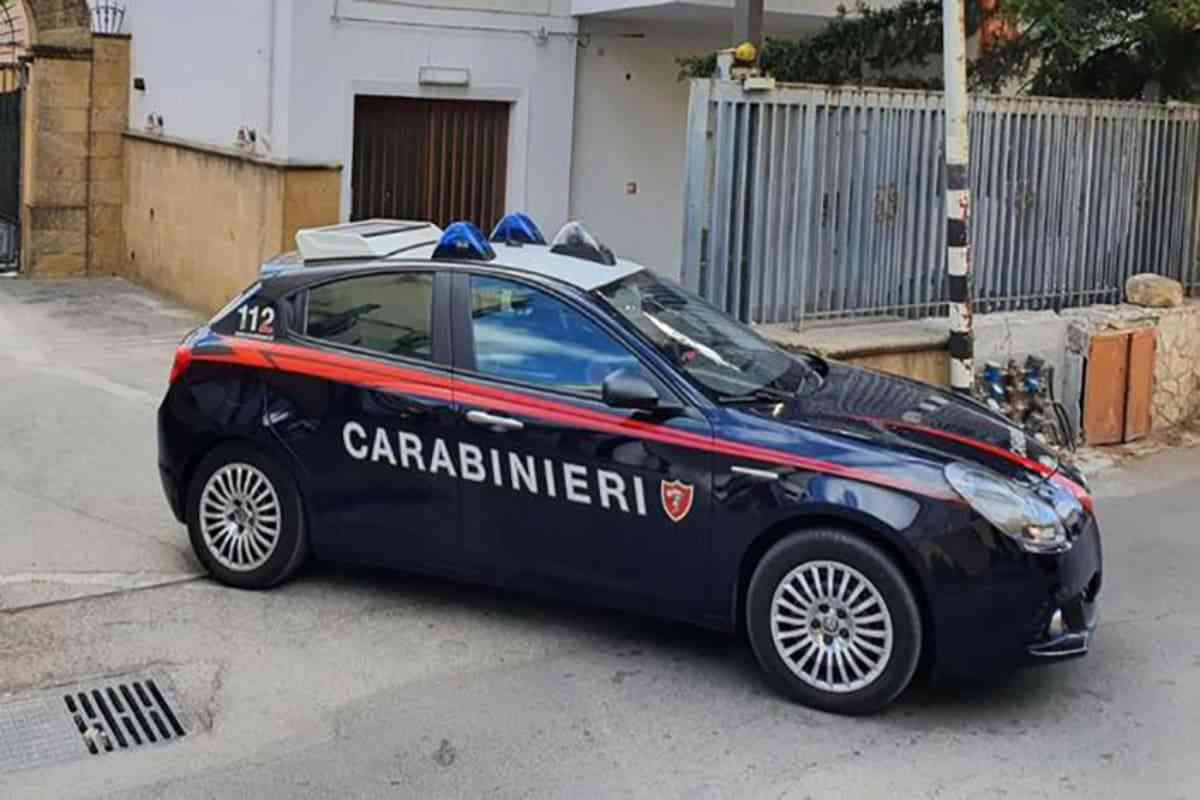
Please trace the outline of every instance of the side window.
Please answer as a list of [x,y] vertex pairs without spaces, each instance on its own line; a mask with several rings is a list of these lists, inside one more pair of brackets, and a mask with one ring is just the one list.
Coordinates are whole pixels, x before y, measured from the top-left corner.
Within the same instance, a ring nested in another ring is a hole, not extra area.
[[637,359],[603,330],[570,306],[542,291],[520,283],[488,277],[471,277],[472,321],[476,369],[486,375],[600,397],[603,379],[618,368],[639,368]]
[[434,277],[432,273],[404,273],[350,278],[316,287],[308,292],[305,332],[308,336],[341,344],[364,348],[392,355],[428,360],[432,359],[432,304]]

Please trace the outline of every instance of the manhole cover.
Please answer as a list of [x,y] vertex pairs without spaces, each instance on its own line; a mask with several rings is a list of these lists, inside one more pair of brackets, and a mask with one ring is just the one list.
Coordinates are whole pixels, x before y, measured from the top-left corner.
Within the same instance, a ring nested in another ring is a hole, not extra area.
[[126,750],[167,743],[187,735],[187,721],[164,677],[157,675],[129,675],[116,678],[48,690],[32,697],[0,704],[0,772],[39,767],[76,759],[103,756]]

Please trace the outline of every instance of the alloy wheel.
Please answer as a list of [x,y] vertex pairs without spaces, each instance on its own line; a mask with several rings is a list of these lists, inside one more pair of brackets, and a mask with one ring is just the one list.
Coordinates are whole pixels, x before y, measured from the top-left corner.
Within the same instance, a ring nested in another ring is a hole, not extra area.
[[894,635],[892,616],[878,588],[860,571],[837,561],[819,560],[804,563],[791,570],[778,584],[771,603],[771,634],[777,652],[789,669],[803,682],[819,690],[841,694],[857,691],[870,685],[885,671],[893,649]]
[[280,536],[281,508],[276,490],[264,473],[254,466],[244,463],[229,463],[215,471],[205,485],[200,498],[200,527],[208,552],[222,565],[237,572],[249,572],[264,565],[274,552]]

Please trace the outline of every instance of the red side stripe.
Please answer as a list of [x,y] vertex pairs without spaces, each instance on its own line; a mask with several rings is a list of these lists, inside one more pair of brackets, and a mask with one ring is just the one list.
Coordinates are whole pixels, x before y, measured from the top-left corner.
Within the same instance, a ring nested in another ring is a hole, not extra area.
[[1019,454],[984,441],[933,428],[900,421],[884,420],[872,420],[885,426],[905,429],[952,441],[982,451],[1020,466],[1035,473],[1072,492],[1089,513],[1094,513],[1094,500],[1084,488],[1053,468]]
[[960,502],[960,497],[950,489],[835,463],[812,459],[786,452],[728,440],[722,440],[517,392],[505,390],[435,373],[395,366],[285,344],[238,339],[225,341],[227,352],[195,350],[193,360],[272,369],[449,402],[453,400],[494,410],[534,417],[548,422],[655,441],[694,449],[827,474],[947,501]]

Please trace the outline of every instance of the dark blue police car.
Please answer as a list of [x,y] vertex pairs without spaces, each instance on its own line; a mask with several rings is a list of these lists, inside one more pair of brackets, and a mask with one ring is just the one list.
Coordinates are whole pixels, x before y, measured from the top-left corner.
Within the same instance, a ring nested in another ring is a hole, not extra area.
[[201,561],[220,582],[263,589],[287,579],[308,556],[441,574],[630,609],[730,631],[744,629],[765,672],[780,689],[805,704],[846,714],[878,710],[904,690],[922,661],[939,674],[975,675],[1087,653],[1101,578],[1100,536],[1084,479],[1029,436],[985,407],[929,386],[779,349],[686,290],[614,255],[577,224],[568,224],[549,247],[527,216],[510,215],[487,241],[475,226],[375,221],[301,231],[298,252],[265,265],[259,281],[180,345],[159,415],[160,469],[166,495]]

